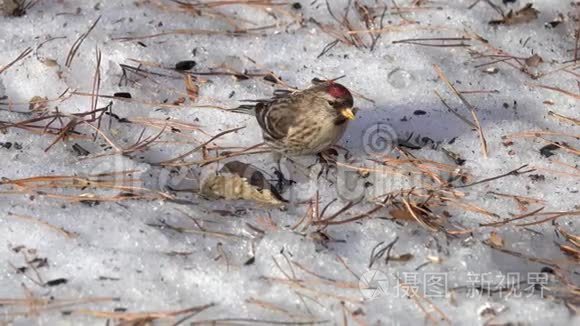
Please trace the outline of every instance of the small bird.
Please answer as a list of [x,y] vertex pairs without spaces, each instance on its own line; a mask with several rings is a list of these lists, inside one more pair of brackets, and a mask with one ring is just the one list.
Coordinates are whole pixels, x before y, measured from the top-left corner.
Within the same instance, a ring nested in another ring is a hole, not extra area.
[[344,86],[333,81],[318,82],[313,86],[307,89],[293,92],[279,91],[270,100],[257,100],[255,105],[243,105],[237,108],[236,111],[247,110],[253,111],[261,128],[265,143],[278,153],[293,156],[316,154],[322,152],[337,142],[345,132],[349,121],[355,119],[355,114],[353,108],[354,102],[351,92]]

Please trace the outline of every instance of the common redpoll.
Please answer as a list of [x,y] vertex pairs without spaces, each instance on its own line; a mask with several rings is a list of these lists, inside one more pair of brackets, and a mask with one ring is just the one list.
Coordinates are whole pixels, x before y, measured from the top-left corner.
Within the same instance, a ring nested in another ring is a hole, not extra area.
[[235,111],[248,110],[253,111],[261,128],[265,143],[277,152],[289,155],[298,155],[317,154],[327,149],[334,144],[341,138],[347,127],[349,121],[355,118],[353,110],[353,98],[349,90],[342,85],[331,81],[324,81],[302,91],[277,93],[271,100],[258,100],[255,105],[242,105]]

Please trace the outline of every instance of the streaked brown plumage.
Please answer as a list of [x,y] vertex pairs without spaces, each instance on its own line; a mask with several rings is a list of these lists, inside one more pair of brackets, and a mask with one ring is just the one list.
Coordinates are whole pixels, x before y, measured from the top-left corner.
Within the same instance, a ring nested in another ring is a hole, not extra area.
[[258,122],[262,130],[264,141],[277,152],[289,155],[303,155],[320,153],[334,144],[340,139],[347,127],[348,121],[354,119],[354,115],[352,111],[353,99],[349,90],[344,86],[334,82],[322,82],[302,91],[279,93],[269,100],[260,100],[253,106],[241,106],[240,109],[253,109]]

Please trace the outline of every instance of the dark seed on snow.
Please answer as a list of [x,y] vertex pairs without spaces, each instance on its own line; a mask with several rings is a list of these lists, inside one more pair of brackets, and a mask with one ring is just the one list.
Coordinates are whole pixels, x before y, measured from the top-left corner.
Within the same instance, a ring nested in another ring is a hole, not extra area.
[[46,286],[57,286],[62,284],[66,284],[68,281],[67,279],[63,278],[59,278],[57,279],[51,280],[45,283]]
[[178,62],[175,66],[175,69],[181,71],[189,70],[195,67],[197,63],[195,61],[191,60],[185,60],[187,61],[182,61]]
[[118,93],[114,93],[114,97],[131,98],[132,98],[132,95],[130,93],[126,92],[116,92]]
[[548,144],[540,149],[540,154],[545,157],[547,158],[551,156],[555,155],[554,151],[560,148],[560,147],[554,144]]

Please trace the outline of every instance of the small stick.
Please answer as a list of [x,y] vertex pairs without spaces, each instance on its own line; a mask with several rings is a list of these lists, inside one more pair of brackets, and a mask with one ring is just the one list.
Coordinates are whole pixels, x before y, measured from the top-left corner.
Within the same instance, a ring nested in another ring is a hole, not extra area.
[[134,313],[122,312],[97,311],[84,309],[74,310],[73,313],[78,313],[80,314],[109,319],[110,318],[125,321],[133,321],[140,325],[144,321],[151,321],[157,319],[164,319],[171,318],[186,314],[194,313],[199,313],[207,309],[215,306],[217,304],[211,303],[205,305],[181,310],[169,311],[147,312],[138,312]]
[[60,234],[65,236],[65,237],[70,239],[75,237],[77,236],[75,233],[68,231],[63,228],[52,225],[47,222],[46,222],[34,217],[16,214],[9,212],[6,216],[12,217],[26,221],[28,221],[42,225],[43,225]]
[[[459,37],[451,38],[422,38],[410,39],[396,40],[391,43],[394,44],[407,44],[423,46],[432,47],[469,47],[472,45],[462,42],[471,40],[471,38]],[[430,41],[442,41],[441,44],[425,43]],[[460,41],[457,43],[445,43],[445,41]]]
[[402,198],[404,204],[406,208],[411,215],[418,223],[426,228],[431,231],[437,231],[437,229],[426,223],[423,219],[419,218],[415,212],[416,207],[411,207],[410,203],[409,202],[406,198]]
[[452,113],[460,119],[470,126],[475,129],[477,129],[477,127],[474,123],[470,121],[462,115],[457,112],[449,106],[440,94],[440,93],[435,90],[435,93],[439,98],[443,104],[448,110],[448,111]]
[[336,218],[341,214],[347,211],[354,206],[358,204],[358,202],[355,202],[349,201],[346,205],[337,211],[336,213],[329,217],[325,219],[321,219],[317,221],[313,221],[312,224],[319,225],[324,225],[323,229],[326,226],[330,223],[328,223]]
[[470,110],[472,115],[480,137],[483,154],[486,159],[488,156],[488,148],[486,139],[485,139],[483,131],[476,113],[475,107],[470,104],[465,98],[451,83],[447,78],[440,67],[435,63],[434,68],[436,72],[439,76],[447,85],[459,98],[463,103]]
[[78,50],[84,41],[96,26],[99,21],[100,21],[101,17],[100,15],[96,20],[85,33],[80,36],[73,44],[67,56],[66,63],[65,61],[65,66],[69,69],[72,64],[72,62]]
[[266,153],[271,151],[269,150],[260,150],[252,152],[252,150],[262,146],[266,143],[262,142],[251,146],[241,150],[240,151],[232,152],[216,157],[204,160],[196,163],[201,165],[202,167],[211,163],[217,162],[222,160],[225,159],[229,158],[246,154],[253,154]]
[[474,182],[470,184],[459,186],[453,187],[456,188],[463,188],[470,187],[475,185],[484,183],[492,181],[508,176],[517,176],[522,174],[529,173],[535,171],[533,168],[528,170],[522,171],[520,171],[528,166],[528,164],[526,164],[516,169],[501,175],[489,178]]
[[260,35],[257,33],[250,33],[256,31],[257,32],[268,29],[276,28],[278,26],[274,24],[275,25],[270,25],[242,30],[228,31],[197,30],[193,29],[178,29],[147,35],[136,36],[118,37],[110,38],[113,40],[123,42],[147,39],[160,37],[170,35],[210,35],[208,36],[217,35],[237,36],[248,35]]
[[172,163],[184,158],[190,155],[191,154],[196,152],[216,139],[230,133],[235,132],[244,128],[246,127],[244,126],[228,130],[221,132],[214,136],[204,143],[196,147],[192,150],[172,159],[158,163],[156,164],[159,165],[170,165],[170,163]]
[[388,263],[390,257],[390,253],[395,245],[399,239],[398,235],[397,237],[396,235],[395,239],[388,244],[383,248],[377,251],[375,250],[379,247],[384,243],[383,241],[379,242],[371,251],[368,268],[371,269],[374,264],[377,260],[381,258],[386,254],[385,264],[389,264]]
[[498,222],[483,224],[478,224],[482,227],[493,227],[502,226],[511,222],[514,221],[526,218],[535,215],[544,209],[546,207],[542,207],[532,212],[518,216],[513,218]]
[[385,203],[389,201],[391,199],[391,195],[387,195],[383,201],[382,204],[378,205],[374,208],[364,213],[362,213],[358,215],[351,218],[346,219],[337,221],[329,221],[325,223],[325,227],[329,225],[335,225],[344,224],[352,222],[366,218],[370,216],[381,209],[385,207]]
[[563,216],[567,216],[568,215],[572,216],[576,216],[580,215],[580,211],[572,211],[568,212],[552,212],[554,213],[547,212],[542,215],[550,214],[554,214],[553,215],[545,219],[537,221],[525,223],[516,224],[516,226],[520,226],[522,227],[536,225],[544,223],[550,221],[555,220]]
[[32,50],[30,47],[26,49],[21,53],[20,53],[18,57],[6,65],[2,67],[0,67],[0,75],[10,67],[20,60],[23,59],[29,55],[32,51]]
[[578,53],[579,48],[580,36],[580,28],[577,28],[575,32],[575,40],[574,57],[574,62],[575,64],[578,60],[579,55],[578,57],[579,51]]
[[[93,97],[92,95],[90,100],[91,106],[91,110],[94,111],[97,109],[98,101],[98,97],[100,89],[101,81],[101,61],[102,55],[100,50],[96,48],[96,66],[94,76],[93,75],[92,91]],[[97,129],[100,129],[101,119],[98,119],[97,125]],[[97,133],[96,132],[93,141],[96,141],[97,137]],[[93,119],[96,117],[93,113]]]
[[526,84],[529,86],[533,87],[542,88],[560,93],[565,95],[570,96],[578,100],[580,100],[580,94],[573,93],[571,92],[560,88],[547,85],[537,84]]

